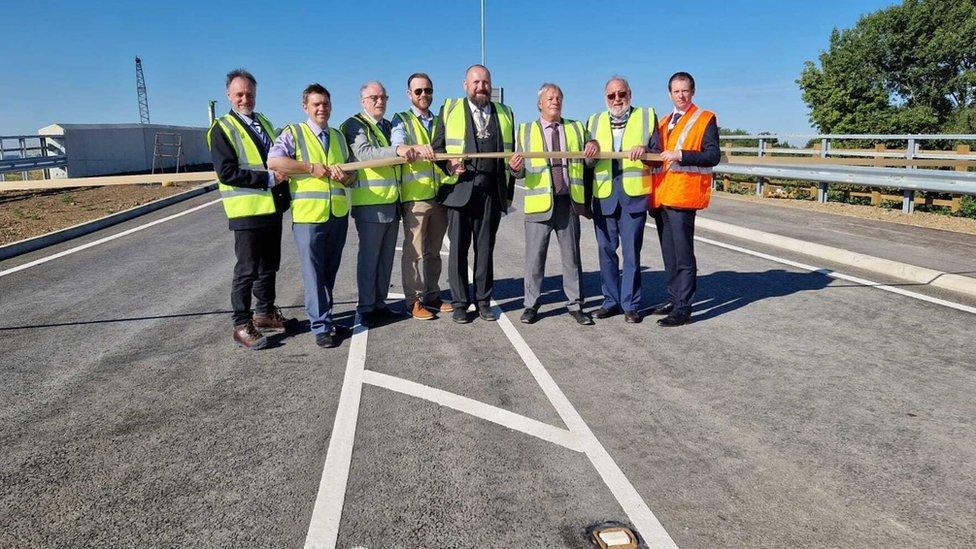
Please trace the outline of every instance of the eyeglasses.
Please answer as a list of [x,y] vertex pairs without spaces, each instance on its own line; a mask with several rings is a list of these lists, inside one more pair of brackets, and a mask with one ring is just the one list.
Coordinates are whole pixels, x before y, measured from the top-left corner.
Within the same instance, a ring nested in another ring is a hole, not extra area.
[[628,91],[618,91],[618,92],[606,94],[607,100],[622,99],[627,99],[631,93]]
[[386,101],[388,100],[388,95],[383,94],[385,95],[375,95],[365,96],[362,98],[371,101],[369,102],[375,103],[381,101],[379,100]]
[[427,87],[429,88],[419,88],[412,90],[413,94],[417,96],[419,96],[423,94],[432,95],[433,93],[433,88]]

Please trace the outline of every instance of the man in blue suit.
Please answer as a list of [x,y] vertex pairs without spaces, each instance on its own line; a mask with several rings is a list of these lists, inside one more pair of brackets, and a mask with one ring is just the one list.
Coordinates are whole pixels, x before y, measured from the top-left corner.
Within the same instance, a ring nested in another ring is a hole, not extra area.
[[[599,253],[601,284],[604,302],[594,316],[599,320],[623,313],[627,323],[639,323],[642,319],[640,308],[642,299],[640,257],[651,189],[651,168],[639,159],[646,153],[659,153],[661,149],[656,114],[652,108],[632,107],[632,93],[628,82],[623,77],[614,76],[605,84],[605,94],[608,110],[592,115],[588,122],[588,131],[604,151],[629,151],[629,159],[599,160],[594,164],[592,210]],[[623,270],[620,269],[617,253],[618,246],[623,257]]]

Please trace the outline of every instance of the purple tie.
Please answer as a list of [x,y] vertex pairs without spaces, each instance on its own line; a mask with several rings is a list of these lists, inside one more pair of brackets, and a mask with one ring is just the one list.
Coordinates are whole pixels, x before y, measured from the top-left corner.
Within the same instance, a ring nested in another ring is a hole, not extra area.
[[[564,177],[563,163],[561,159],[553,159],[551,172],[553,187],[553,191],[555,195],[565,194],[566,188]],[[561,151],[561,147],[558,127],[558,123],[550,123],[551,137],[551,151],[556,152]]]

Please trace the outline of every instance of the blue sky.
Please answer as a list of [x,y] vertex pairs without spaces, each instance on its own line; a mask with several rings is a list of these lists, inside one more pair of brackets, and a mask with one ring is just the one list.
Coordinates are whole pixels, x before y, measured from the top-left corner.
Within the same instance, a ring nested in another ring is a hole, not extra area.
[[[383,80],[391,96],[389,115],[408,106],[404,93],[406,76],[415,71],[427,71],[434,80],[436,105],[448,96],[461,96],[464,68],[480,60],[479,0],[390,2],[239,2],[19,2],[4,6],[5,28],[0,37],[0,51],[4,52],[0,85],[0,135],[29,134],[50,123],[122,123],[139,121],[133,57],[142,56],[153,123],[206,126],[207,100],[217,98],[219,112],[228,110],[222,79],[227,70],[243,65],[258,78],[258,109],[278,125],[301,120],[300,94],[305,85],[316,80],[331,89],[334,125],[358,110],[358,85],[369,79]],[[860,15],[893,4],[881,0],[806,2],[790,1],[600,2],[487,0],[487,64],[520,121],[536,116],[535,92],[543,81],[557,82],[565,92],[564,116],[579,119],[604,108],[602,93],[605,80],[615,72],[630,79],[637,104],[669,111],[665,80],[676,70],[692,72],[697,82],[696,103],[717,112],[721,126],[784,133],[810,133],[807,111],[795,82],[805,60],[813,60],[826,47],[831,29],[853,26]]]

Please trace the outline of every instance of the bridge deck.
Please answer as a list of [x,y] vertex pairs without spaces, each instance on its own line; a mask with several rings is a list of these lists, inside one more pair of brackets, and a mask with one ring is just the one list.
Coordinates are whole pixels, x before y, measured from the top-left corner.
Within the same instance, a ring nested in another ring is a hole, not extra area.
[[[976,544],[976,412],[971,313],[827,276],[718,246],[699,243],[700,279],[695,323],[676,330],[659,329],[651,319],[633,326],[616,317],[582,329],[559,310],[558,249],[551,248],[541,320],[533,326],[520,325],[523,241],[521,215],[503,218],[495,254],[496,300],[513,325],[406,320],[360,333],[365,369],[338,537],[338,546],[583,547],[583,527],[607,519],[624,520],[641,502],[619,500],[620,480],[600,468],[579,429],[563,422],[570,412],[530,371],[532,355],[669,535],[681,547],[760,546],[962,546]],[[316,505],[337,496],[318,492],[347,370],[357,357],[349,340],[334,350],[319,350],[308,333],[278,340],[276,349],[249,354],[230,345],[228,299],[233,253],[223,214],[216,205],[0,278],[0,420],[4,458],[0,462],[0,546],[197,546],[298,547],[304,543]],[[285,232],[277,299],[288,313],[304,319],[299,271],[289,230]],[[355,305],[356,231],[351,228],[336,292],[338,316],[347,322]],[[663,276],[655,233],[647,229],[643,257],[646,304],[663,299]],[[592,225],[584,224],[583,253],[588,307],[598,307],[599,283]],[[75,242],[0,264],[0,271],[79,244]],[[81,240],[86,243],[146,222],[142,219]],[[912,291],[974,306],[956,297],[911,286]],[[707,215],[734,215],[738,204],[722,204]],[[158,219],[188,208],[184,203],[148,217]],[[400,291],[397,261],[392,292]]]

